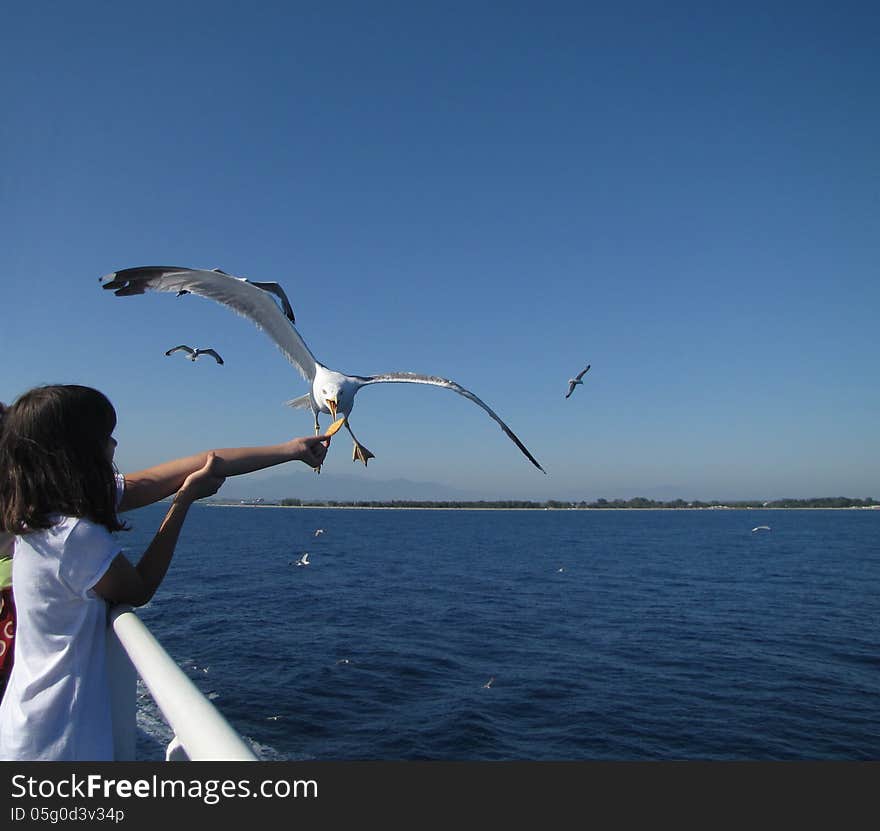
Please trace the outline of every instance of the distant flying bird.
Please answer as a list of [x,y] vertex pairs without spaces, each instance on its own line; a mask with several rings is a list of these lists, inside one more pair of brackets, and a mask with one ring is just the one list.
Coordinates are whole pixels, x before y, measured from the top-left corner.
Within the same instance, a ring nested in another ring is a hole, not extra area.
[[324,533],[324,530],[322,529],[317,529],[314,534],[315,538],[316,537]]
[[378,383],[414,383],[431,385],[451,390],[474,402],[494,420],[536,468],[547,473],[518,438],[494,411],[473,393],[448,379],[409,372],[392,372],[368,376],[349,375],[326,368],[313,355],[293,324],[292,318],[285,315],[258,284],[216,271],[157,266],[124,269],[102,277],[103,288],[111,290],[118,296],[142,294],[149,290],[197,294],[225,305],[252,321],[274,341],[284,355],[310,384],[309,393],[287,402],[291,407],[312,409],[316,436],[320,433],[318,413],[328,413],[335,419],[338,411],[344,418],[346,427],[354,442],[353,460],[359,460],[366,464],[374,455],[357,440],[350,427],[349,420],[357,391],[362,387]]
[[180,351],[186,352],[190,361],[195,361],[202,355],[209,355],[215,358],[218,364],[223,365],[224,361],[214,349],[210,348],[204,349],[198,348],[194,349],[186,345],[179,345],[165,352],[166,357],[174,353]]
[[590,368],[589,364],[574,378],[569,380],[569,387],[568,392],[565,396],[566,399],[570,397],[576,386],[583,383],[582,378]]
[[494,676],[493,675],[482,687],[487,689],[491,687],[491,686],[495,680]]
[[752,529],[752,533],[754,533],[760,531],[769,531],[772,529],[768,526],[764,525],[760,526],[758,526]]
[[296,563],[297,566],[306,566],[310,565],[308,551],[301,556],[301,557]]

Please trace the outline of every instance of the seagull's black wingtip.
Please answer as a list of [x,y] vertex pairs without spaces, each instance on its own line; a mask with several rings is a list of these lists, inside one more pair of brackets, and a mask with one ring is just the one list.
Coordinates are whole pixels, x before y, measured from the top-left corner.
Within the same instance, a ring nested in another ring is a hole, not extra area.
[[547,475],[547,472],[539,462],[533,457],[529,455],[529,459],[536,468],[546,475]]

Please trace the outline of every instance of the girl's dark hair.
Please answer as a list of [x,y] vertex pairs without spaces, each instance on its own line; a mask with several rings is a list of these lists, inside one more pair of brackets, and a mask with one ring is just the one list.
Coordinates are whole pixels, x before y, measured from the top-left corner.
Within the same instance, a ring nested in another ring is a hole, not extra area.
[[114,532],[127,527],[117,518],[115,470],[107,455],[107,444],[116,425],[116,413],[110,401],[96,389],[77,385],[52,385],[38,387],[26,392],[4,411],[0,410],[0,528],[18,534],[51,527],[57,520],[57,515],[88,518]]

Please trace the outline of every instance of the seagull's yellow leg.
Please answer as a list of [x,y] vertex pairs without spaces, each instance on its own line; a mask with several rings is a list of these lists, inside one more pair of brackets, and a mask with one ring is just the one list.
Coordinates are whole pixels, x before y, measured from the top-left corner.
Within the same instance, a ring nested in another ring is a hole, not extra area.
[[[314,422],[315,436],[320,435],[320,427],[318,417],[318,411],[314,409],[313,413],[314,417]],[[314,468],[315,474],[320,474],[321,470],[321,465],[319,465]]]
[[354,445],[353,450],[353,461],[362,461],[366,468],[369,459],[375,457],[374,454],[361,444],[352,432],[347,420],[344,425],[352,437]]

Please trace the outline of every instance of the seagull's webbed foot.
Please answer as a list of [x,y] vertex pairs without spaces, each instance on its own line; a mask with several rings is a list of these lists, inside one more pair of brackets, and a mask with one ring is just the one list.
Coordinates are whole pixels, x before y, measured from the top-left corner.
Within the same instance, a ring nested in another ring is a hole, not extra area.
[[355,440],[353,446],[353,461],[362,461],[366,468],[369,459],[374,458],[374,454],[361,444]]

